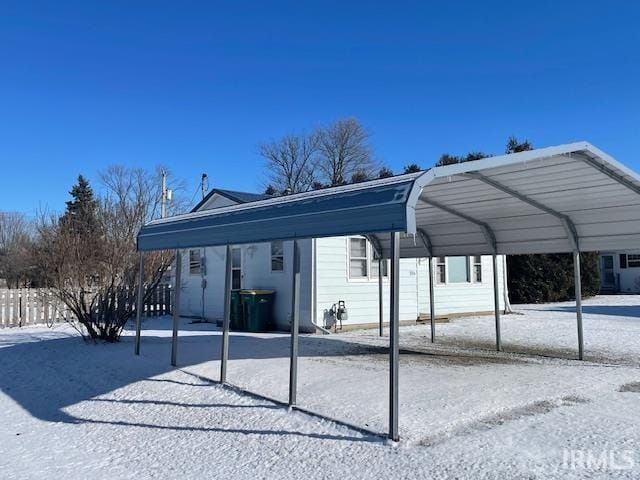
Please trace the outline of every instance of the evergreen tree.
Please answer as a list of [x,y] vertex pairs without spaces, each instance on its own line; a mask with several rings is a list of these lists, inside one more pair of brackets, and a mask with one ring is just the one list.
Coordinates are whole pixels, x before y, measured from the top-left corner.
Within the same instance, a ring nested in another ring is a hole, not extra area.
[[388,178],[394,176],[393,171],[386,167],[382,167],[379,171],[378,174],[378,178],[382,179],[384,178]]
[[404,174],[415,173],[420,172],[421,170],[420,166],[415,163],[411,163],[413,164],[406,165],[404,168],[403,172]]
[[[512,255],[507,257],[508,285],[511,300],[515,303],[537,303],[570,300],[575,298],[574,271],[572,254],[539,254],[537,255]],[[598,252],[581,253],[581,272],[582,292],[584,296],[591,296],[597,294],[599,290]],[[509,154],[532,150],[532,144],[527,140],[520,142],[517,138],[512,136],[508,140],[505,153]]]
[[70,192],[72,199],[66,202],[66,210],[60,220],[62,227],[78,234],[81,234],[94,232],[98,224],[96,215],[97,207],[98,206],[92,189],[87,180],[79,174],[77,182],[72,188]]
[[369,178],[367,172],[363,170],[357,170],[352,174],[351,179],[351,183],[358,183],[363,182],[369,180]]

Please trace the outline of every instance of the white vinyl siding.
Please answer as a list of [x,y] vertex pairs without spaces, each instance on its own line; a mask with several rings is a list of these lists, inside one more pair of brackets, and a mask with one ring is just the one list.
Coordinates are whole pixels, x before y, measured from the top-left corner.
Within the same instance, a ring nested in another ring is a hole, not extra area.
[[[615,285],[616,290],[623,293],[640,293],[640,250],[631,250],[627,251],[617,251],[601,252],[600,257],[602,259],[607,257],[613,260],[613,271],[609,274],[613,277],[610,283]],[[600,273],[603,278],[602,264],[601,263]]]
[[[344,300],[350,317],[344,324],[375,324],[378,320],[378,291],[377,272],[373,266],[378,260],[370,261],[369,281],[350,279],[349,242],[343,237],[331,237],[316,240],[316,322],[320,325],[327,325],[329,320],[328,313],[332,305],[340,300]],[[435,294],[436,315],[456,314],[470,312],[493,312],[493,289],[492,282],[474,283],[442,284],[437,286]],[[419,314],[427,314],[429,310],[429,292],[428,259],[400,259],[400,320],[415,320]],[[385,322],[388,322],[389,306],[389,283],[386,278],[383,284],[383,314]],[[491,278],[492,265],[490,256],[481,256],[479,267],[486,278]],[[502,290],[502,256],[499,260],[499,285]],[[503,306],[503,297],[501,293],[500,301]],[[373,258],[369,252],[369,259]]]
[[[285,330],[289,328],[291,304],[291,272],[292,242],[287,240],[283,244],[284,272],[272,272],[270,267],[271,243],[249,244],[233,248],[235,255],[234,265],[238,266],[238,260],[242,260],[235,276],[236,287],[241,271],[242,276],[241,287],[248,289],[275,290],[274,318],[279,329]],[[224,279],[226,246],[201,248],[202,255],[206,254],[208,267],[203,275],[206,280],[204,295],[204,309],[206,318],[214,320],[222,320],[224,300]],[[312,240],[299,240],[301,277],[300,304],[300,330],[309,333],[316,332],[311,320],[312,304],[311,286],[312,278],[312,253]],[[180,315],[191,316],[200,316],[203,309],[203,297],[202,280],[200,275],[188,275],[190,264],[187,254],[182,256],[182,290],[179,309]]]

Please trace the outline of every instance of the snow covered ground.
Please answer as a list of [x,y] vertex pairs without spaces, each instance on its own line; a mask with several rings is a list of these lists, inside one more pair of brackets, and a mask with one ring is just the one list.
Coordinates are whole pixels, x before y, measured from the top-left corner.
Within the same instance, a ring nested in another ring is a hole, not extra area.
[[[170,368],[170,318],[156,318],[145,321],[141,357],[134,357],[130,332],[119,345],[85,344],[68,327],[0,329],[0,478],[184,478],[568,478],[640,478],[640,296],[603,296],[584,302],[585,362],[576,361],[576,328],[573,304],[516,306],[517,314],[503,317],[503,353],[494,352],[494,324],[491,316],[465,318],[437,326],[437,344],[429,344],[426,324],[401,328],[400,403],[400,444],[396,444],[320,417],[285,409],[272,402],[216,385],[219,372],[220,331],[211,325],[182,324],[177,369]],[[328,336],[301,336],[298,404],[320,414],[384,433],[387,427],[388,338],[379,338],[373,329]],[[232,333],[228,380],[244,389],[283,401],[288,397],[288,335]]]

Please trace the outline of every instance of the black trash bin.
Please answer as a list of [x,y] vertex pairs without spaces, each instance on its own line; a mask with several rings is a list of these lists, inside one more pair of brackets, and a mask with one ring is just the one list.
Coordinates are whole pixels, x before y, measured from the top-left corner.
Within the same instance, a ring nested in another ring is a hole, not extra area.
[[230,321],[230,329],[238,331],[247,331],[247,324],[242,302],[241,297],[241,290],[231,290]]
[[274,329],[273,308],[275,291],[269,290],[244,290],[240,291],[242,307],[246,321],[245,325],[248,331],[253,332],[260,332],[269,331]]

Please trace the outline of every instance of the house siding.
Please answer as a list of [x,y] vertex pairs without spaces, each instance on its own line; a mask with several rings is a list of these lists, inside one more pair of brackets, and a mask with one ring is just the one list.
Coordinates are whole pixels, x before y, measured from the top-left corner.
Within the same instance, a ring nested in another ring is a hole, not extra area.
[[[271,260],[269,243],[253,244],[238,246],[241,250],[242,264],[242,289],[262,289],[275,291],[274,317],[278,329],[288,329],[290,325],[293,242],[284,242],[284,272],[272,272],[270,264]],[[225,259],[226,247],[207,247],[200,250],[204,255],[206,285],[203,297],[202,274],[189,274],[189,253],[186,249],[182,257],[182,280],[180,306],[180,315],[201,317],[204,297],[204,318],[218,320],[223,317],[223,302]],[[311,322],[311,240],[299,240],[301,279],[300,308],[301,330],[310,332],[315,330]]]
[[623,251],[619,251],[601,252],[600,256],[599,265],[601,272],[601,282],[602,280],[602,255],[612,255],[613,257],[614,274],[616,279],[616,291],[622,293],[640,293],[640,267],[633,267],[621,268],[620,263],[620,254],[640,254],[640,250],[625,250]]
[[[317,310],[316,321],[319,325],[330,325],[331,319],[329,313],[332,305],[344,299],[348,312],[348,320],[343,322],[346,326],[378,322],[378,278],[366,279],[348,279],[348,248],[347,239],[343,237],[316,239],[317,264],[316,279]],[[492,311],[494,307],[493,292],[492,256],[482,256],[482,283],[477,284],[469,283],[457,284],[435,285],[435,307],[436,315],[444,315]],[[428,260],[424,258],[400,260],[400,321],[415,320],[418,316],[429,312],[429,293]],[[385,322],[389,321],[389,281],[385,278],[383,282],[383,313]],[[500,308],[504,309],[503,275],[502,268],[505,257],[499,256],[499,270]]]
[[[378,279],[348,279],[348,237],[332,237],[315,240],[315,263],[313,259],[313,240],[299,240],[301,277],[300,320],[301,332],[315,332],[314,320],[317,325],[326,326],[331,324],[330,308],[340,300],[345,300],[349,315],[345,325],[374,324],[378,322]],[[290,329],[293,242],[284,242],[284,272],[272,272],[270,266],[270,243],[240,245],[242,257],[242,289],[267,289],[276,291],[274,313],[277,329],[284,330]],[[225,257],[225,247],[208,247],[199,250],[204,253],[206,287],[203,294],[201,274],[189,274],[189,251],[185,249],[182,259],[182,277],[180,315],[201,317],[204,298],[204,315],[206,319],[218,320],[223,317],[223,300]],[[435,315],[445,315],[493,311],[492,261],[490,256],[482,256],[483,283],[477,284],[457,284],[435,285]],[[428,262],[426,258],[400,259],[400,320],[414,320],[420,315],[427,315],[429,311],[429,293]],[[383,281],[384,322],[389,321],[389,281],[386,277]],[[503,257],[499,257],[500,306],[504,309],[503,280]],[[315,292],[313,286],[314,277],[316,282]]]

